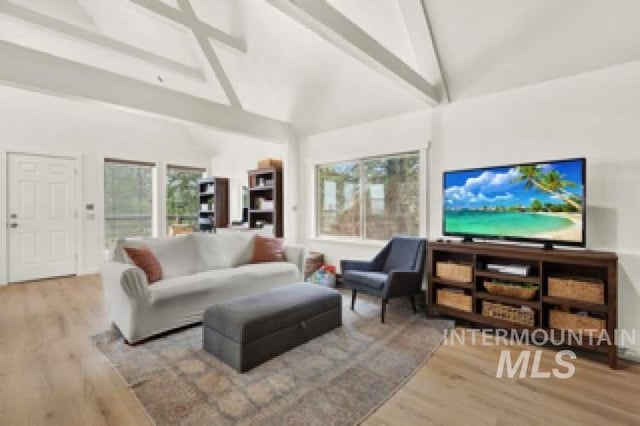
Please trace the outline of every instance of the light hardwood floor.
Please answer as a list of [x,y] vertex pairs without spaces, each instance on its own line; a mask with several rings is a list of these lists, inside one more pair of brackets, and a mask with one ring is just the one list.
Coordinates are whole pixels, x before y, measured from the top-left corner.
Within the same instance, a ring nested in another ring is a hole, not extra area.
[[[141,405],[103,356],[93,346],[89,337],[108,328],[109,324],[105,314],[99,277],[67,278],[0,287],[0,425],[43,425],[145,425],[150,423]],[[578,359],[576,376],[568,380],[514,379],[495,379],[495,372],[501,347],[443,346],[413,378],[366,422],[369,426],[427,424],[462,425],[583,424],[640,424],[640,366],[622,363],[622,370],[612,371],[604,364]],[[542,368],[547,372],[552,366],[554,351],[545,351]]]

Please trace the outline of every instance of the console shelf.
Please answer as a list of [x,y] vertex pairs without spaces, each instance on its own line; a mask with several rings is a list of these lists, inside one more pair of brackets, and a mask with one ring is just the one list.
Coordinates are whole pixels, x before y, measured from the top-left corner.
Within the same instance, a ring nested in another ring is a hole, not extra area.
[[486,300],[512,305],[518,305],[531,307],[533,309],[541,309],[541,305],[539,300],[525,300],[493,294],[489,293],[485,291],[476,291],[475,295],[477,299]]
[[[617,325],[617,257],[616,253],[585,250],[550,250],[501,244],[445,242],[429,242],[426,268],[428,272],[427,315],[444,315],[474,323],[497,328],[519,330],[540,328],[551,331],[551,316],[557,319],[559,314],[551,312],[558,310],[574,314],[584,312],[606,324],[606,330],[610,336],[614,336]],[[548,291],[548,277],[569,276],[596,279],[604,283],[605,303],[600,304],[549,296]],[[484,316],[482,312],[483,301],[518,307],[528,307],[534,314],[535,327],[526,326],[496,318]],[[489,293],[484,287],[485,280],[496,280],[524,284],[533,284],[539,287],[537,296],[529,301]],[[472,298],[472,311],[468,312],[437,304],[437,288],[454,288]],[[471,265],[471,282],[466,283],[435,276],[436,262],[452,262]],[[521,276],[490,271],[485,268],[488,263],[525,265],[530,268],[532,276]],[[574,344],[581,349],[606,353],[609,366],[614,369],[617,365],[617,347],[615,343],[595,346],[586,344]]]
[[475,270],[475,275],[478,277],[501,280],[510,282],[525,283],[540,285],[542,279],[538,276],[522,276],[483,270]]

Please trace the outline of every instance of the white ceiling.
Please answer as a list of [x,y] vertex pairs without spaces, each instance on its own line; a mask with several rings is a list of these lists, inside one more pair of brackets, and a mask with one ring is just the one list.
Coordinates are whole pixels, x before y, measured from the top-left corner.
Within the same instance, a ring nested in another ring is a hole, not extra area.
[[[469,98],[639,59],[640,55],[640,0],[424,0],[452,101]],[[305,135],[428,107],[423,100],[388,77],[364,64],[263,0],[191,0],[192,7],[200,20],[227,34],[244,39],[247,46],[246,53],[233,52],[217,43],[211,44],[244,110],[291,123],[298,134]],[[171,61],[173,65],[165,66],[42,28],[0,13],[0,39],[224,104],[229,104],[223,89],[191,31],[126,0],[9,0],[15,4],[146,51]],[[441,91],[442,84],[425,17],[421,0],[327,0],[330,4]],[[155,0],[178,10],[178,0]]]
[[452,99],[457,100],[475,97],[517,87],[568,76],[621,63],[640,59],[640,1],[636,0],[425,0]]

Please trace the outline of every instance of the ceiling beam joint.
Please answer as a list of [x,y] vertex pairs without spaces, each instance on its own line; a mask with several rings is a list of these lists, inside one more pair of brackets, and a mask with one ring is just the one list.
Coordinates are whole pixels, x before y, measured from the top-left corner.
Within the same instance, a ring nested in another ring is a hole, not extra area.
[[189,66],[165,57],[120,41],[49,16],[11,2],[7,0],[0,0],[0,13],[25,23],[87,43],[107,49],[168,70],[179,73],[193,79],[204,81],[205,77],[201,70]]
[[427,104],[434,106],[439,103],[438,92],[434,86],[389,50],[327,2],[323,0],[266,0],[272,5],[287,15],[369,67],[398,83],[416,95]]
[[182,11],[174,8],[157,0],[128,0],[132,3],[169,21],[177,24],[190,30],[196,30],[205,35],[221,46],[227,48],[236,53],[246,53],[247,49],[245,40],[226,33],[201,20],[194,16],[189,16]]

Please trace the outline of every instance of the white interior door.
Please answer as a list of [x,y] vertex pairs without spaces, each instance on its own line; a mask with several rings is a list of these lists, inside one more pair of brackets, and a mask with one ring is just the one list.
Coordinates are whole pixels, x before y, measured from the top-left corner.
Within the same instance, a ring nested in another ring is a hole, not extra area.
[[33,155],[9,154],[7,167],[8,179],[8,219],[9,282],[33,280],[50,277],[75,274],[75,221],[74,178],[75,160],[69,159]]

